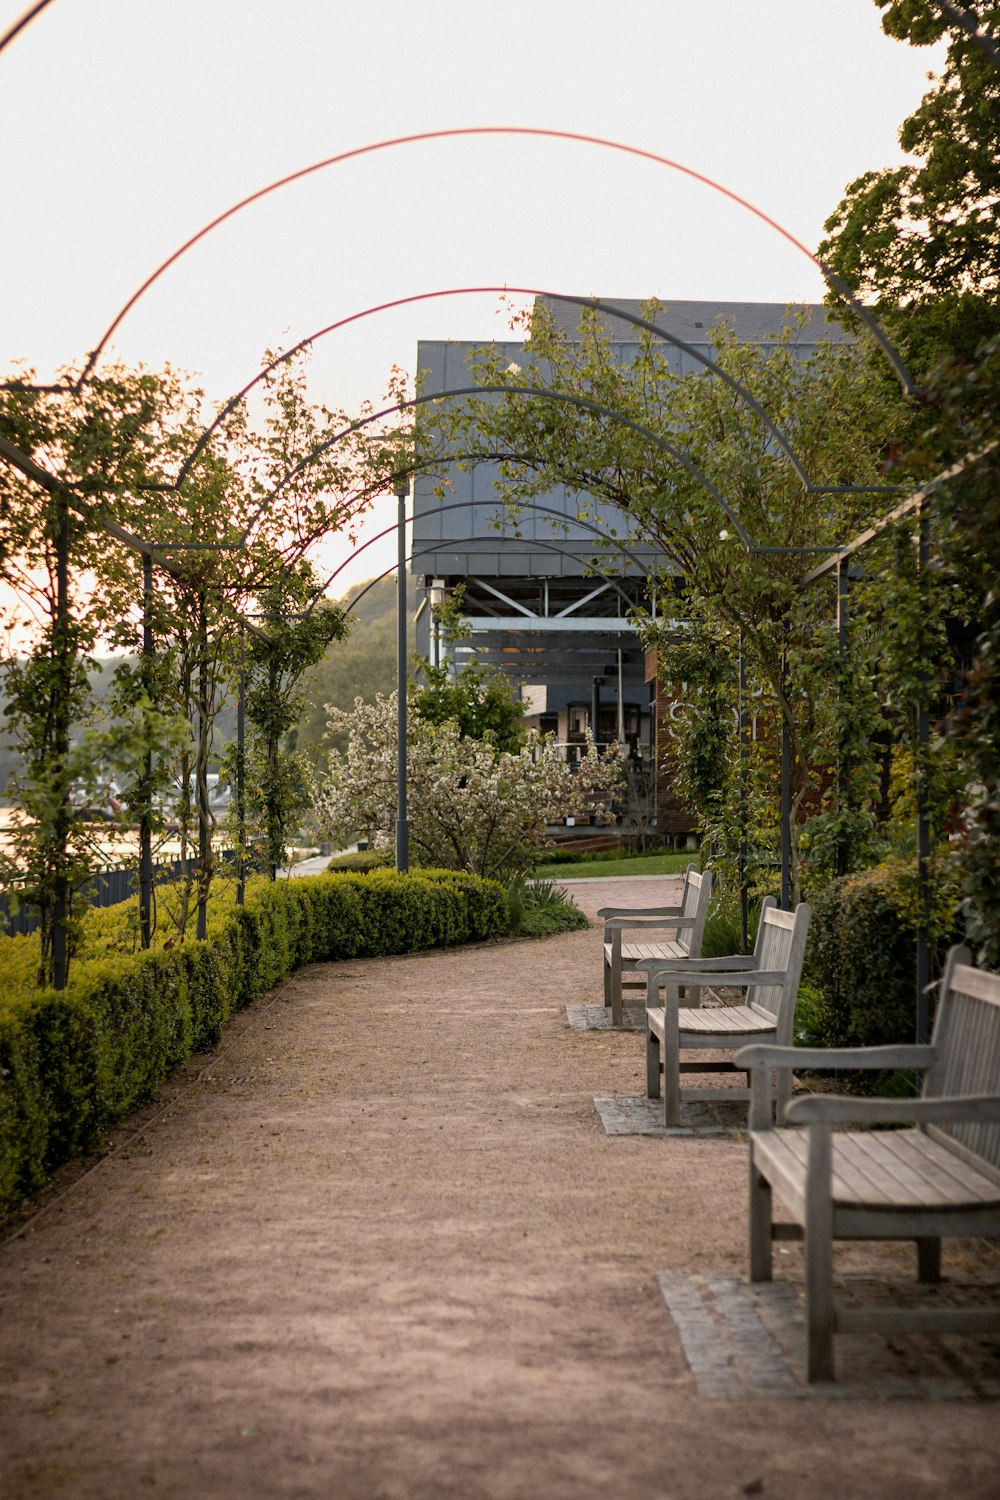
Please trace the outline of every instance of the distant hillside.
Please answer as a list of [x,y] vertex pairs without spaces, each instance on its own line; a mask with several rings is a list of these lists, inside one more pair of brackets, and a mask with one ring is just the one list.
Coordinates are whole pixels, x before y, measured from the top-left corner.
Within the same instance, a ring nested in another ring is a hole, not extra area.
[[[315,755],[320,754],[326,729],[326,704],[350,708],[357,696],[372,702],[377,693],[388,694],[394,690],[396,677],[396,579],[389,576],[369,586],[367,582],[358,584],[337,602],[347,605],[364,593],[352,615],[355,622],[348,640],[331,644],[324,659],[310,672],[305,684],[307,706],[294,737],[295,745]],[[0,799],[4,796],[9,777],[19,761],[2,722],[3,696],[0,683]],[[216,721],[215,748],[217,753],[236,736],[235,703],[223,706]],[[107,692],[118,659],[100,661],[90,675],[95,693],[100,700]],[[413,651],[413,616],[415,605],[415,587],[411,578],[408,591],[409,651]]]
[[[9,780],[20,764],[19,753],[13,743],[12,736],[5,719],[6,698],[3,688],[3,673],[0,669],[0,801],[9,797]],[[103,700],[109,689],[111,679],[118,659],[97,660],[88,674],[91,686],[98,700]]]
[[[356,622],[346,641],[332,643],[323,659],[310,673],[305,685],[307,705],[296,733],[296,747],[314,755],[321,753],[326,727],[326,704],[349,709],[357,696],[371,703],[379,692],[385,696],[394,690],[396,681],[396,582],[394,577],[387,577],[373,584],[360,583],[338,602],[347,605],[364,593],[351,615]],[[411,577],[408,589],[408,650],[413,651],[413,619],[416,595],[415,585]]]

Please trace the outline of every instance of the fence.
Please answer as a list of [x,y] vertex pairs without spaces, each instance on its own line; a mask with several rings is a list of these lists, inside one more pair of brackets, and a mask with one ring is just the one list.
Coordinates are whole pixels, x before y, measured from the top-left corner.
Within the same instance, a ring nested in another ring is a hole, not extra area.
[[[138,875],[134,867],[111,867],[96,872],[81,890],[83,896],[92,907],[109,907],[128,900],[137,890]],[[26,935],[38,929],[40,919],[36,910],[27,903],[12,909],[9,895],[0,893],[0,932],[11,936]],[[180,877],[183,867],[180,859],[156,864],[153,870],[154,880],[160,883]],[[221,857],[223,861],[229,857],[225,852]]]

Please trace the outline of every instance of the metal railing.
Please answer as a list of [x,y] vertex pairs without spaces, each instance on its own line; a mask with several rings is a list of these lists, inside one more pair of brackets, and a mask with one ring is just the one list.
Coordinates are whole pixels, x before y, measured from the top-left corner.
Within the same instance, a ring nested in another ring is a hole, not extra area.
[[[134,866],[117,866],[96,871],[79,892],[91,907],[101,908],[117,905],[136,895],[138,888],[138,872]],[[14,936],[27,935],[37,930],[40,920],[36,909],[29,903],[12,902],[10,893],[0,893],[0,935]],[[154,882],[161,883],[178,878],[184,867],[180,860],[157,863],[153,868]]]

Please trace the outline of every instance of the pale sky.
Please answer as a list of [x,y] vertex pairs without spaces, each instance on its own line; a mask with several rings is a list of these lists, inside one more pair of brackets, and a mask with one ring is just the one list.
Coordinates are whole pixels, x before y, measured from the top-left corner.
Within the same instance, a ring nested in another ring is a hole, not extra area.
[[[746,197],[812,248],[849,180],[901,160],[897,129],[926,89],[926,73],[943,62],[943,49],[913,49],[885,38],[872,0],[368,0],[55,0],[0,57],[0,370],[25,357],[44,373],[89,351],[138,285],[191,234],[242,197],[319,159],[399,135],[469,126],[533,126],[606,137],[677,160]],[[487,136],[403,146],[327,169],[251,207],[214,233],[161,279],[117,333],[113,349],[130,362],[170,363],[199,373],[211,398],[223,399],[254,374],[262,351],[391,299],[466,285],[520,285],[584,295],[763,301],[822,300],[822,280],[808,260],[729,201],[665,168],[580,143]],[[490,339],[506,332],[495,297],[443,299],[373,317],[316,345],[312,363],[314,396],[353,411],[365,397],[378,402],[393,364],[414,372],[417,338]],[[0,0],[0,32],[27,8],[27,0]],[[358,562],[358,580],[376,572],[373,547]]]

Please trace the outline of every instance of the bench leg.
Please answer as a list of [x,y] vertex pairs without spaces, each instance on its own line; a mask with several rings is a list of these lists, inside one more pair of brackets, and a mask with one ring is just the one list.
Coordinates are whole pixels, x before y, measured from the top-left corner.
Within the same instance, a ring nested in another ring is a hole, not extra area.
[[751,1147],[749,1195],[749,1253],[751,1282],[772,1281],[773,1263],[772,1218],[773,1214],[772,1193],[769,1183],[756,1168]]
[[809,1127],[809,1147],[804,1234],[806,1319],[807,1323],[807,1378],[810,1383],[834,1380],[833,1342],[835,1323],[833,1288],[833,1224],[830,1126],[813,1124]]
[[646,1054],[647,1076],[647,1097],[655,1099],[660,1097],[660,1045],[659,1038],[647,1026],[647,1043]]
[[918,1280],[922,1283],[938,1283],[941,1279],[941,1239],[934,1237],[920,1237],[916,1241],[918,1260]]
[[610,967],[609,986],[612,1026],[617,1027],[622,1025],[623,994],[622,983],[623,978],[621,944],[621,932],[616,930],[612,935],[612,950]]
[[667,985],[664,995],[663,1035],[662,1041],[663,1069],[664,1119],[666,1128],[681,1126],[681,1088],[679,1022],[679,998],[677,988]]
[[681,1126],[681,1091],[679,1061],[676,1051],[669,1053],[665,1039],[664,1044],[663,1075],[664,1119],[666,1128]]
[[807,1235],[805,1243],[806,1259],[805,1287],[807,1322],[807,1378],[809,1383],[834,1381],[833,1341],[834,1321],[832,1274],[832,1241],[824,1236]]

